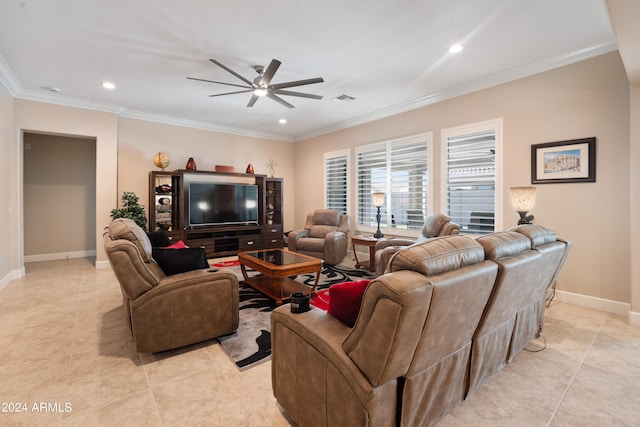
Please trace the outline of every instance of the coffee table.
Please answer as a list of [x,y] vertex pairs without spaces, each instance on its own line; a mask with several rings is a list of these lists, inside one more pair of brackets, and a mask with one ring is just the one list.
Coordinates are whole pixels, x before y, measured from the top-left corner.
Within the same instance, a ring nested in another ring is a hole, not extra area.
[[[282,249],[268,249],[264,250],[242,252],[238,253],[238,258],[244,279],[244,283],[256,290],[275,300],[277,305],[281,305],[284,300],[290,299],[290,294],[299,292],[305,295],[315,293],[323,263],[320,259]],[[290,278],[289,276],[316,272],[316,278],[312,288]],[[263,274],[253,277],[249,277],[246,271],[247,266]]]

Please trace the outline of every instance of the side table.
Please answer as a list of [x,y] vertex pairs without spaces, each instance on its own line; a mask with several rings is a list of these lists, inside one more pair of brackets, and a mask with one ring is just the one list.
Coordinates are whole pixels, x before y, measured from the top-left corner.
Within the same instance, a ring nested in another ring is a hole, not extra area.
[[[352,236],[351,239],[355,261],[355,268],[367,268],[371,271],[375,271],[375,247],[377,242],[386,238],[376,238],[372,236],[363,236]],[[356,245],[365,246],[369,247],[369,260],[365,261],[359,261],[357,256]]]

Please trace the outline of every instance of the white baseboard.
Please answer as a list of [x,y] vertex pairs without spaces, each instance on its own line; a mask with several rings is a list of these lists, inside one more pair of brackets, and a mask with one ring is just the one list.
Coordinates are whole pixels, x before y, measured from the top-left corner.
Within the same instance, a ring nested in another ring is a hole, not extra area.
[[594,309],[624,316],[630,316],[630,304],[579,294],[558,290],[556,293],[556,297],[558,301]]
[[96,269],[112,268],[111,267],[110,263],[107,259],[106,261],[96,261],[95,264]]
[[96,257],[96,250],[90,250],[88,251],[77,251],[73,252],[53,253],[49,254],[29,255],[24,255],[24,262],[50,261],[51,260],[61,260],[73,258],[77,258]]
[[15,270],[10,272],[1,279],[0,280],[0,289],[4,288],[5,286],[13,280],[18,279],[25,276],[25,271],[24,267],[20,270]]
[[640,326],[640,312],[637,312],[629,311],[628,316],[628,320],[629,324],[636,326]]

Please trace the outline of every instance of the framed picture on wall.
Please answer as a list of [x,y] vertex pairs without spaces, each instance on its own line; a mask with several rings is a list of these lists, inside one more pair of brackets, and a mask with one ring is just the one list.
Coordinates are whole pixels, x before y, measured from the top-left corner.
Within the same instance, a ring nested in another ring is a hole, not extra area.
[[596,164],[595,137],[531,145],[531,184],[564,183],[596,182],[595,172]]

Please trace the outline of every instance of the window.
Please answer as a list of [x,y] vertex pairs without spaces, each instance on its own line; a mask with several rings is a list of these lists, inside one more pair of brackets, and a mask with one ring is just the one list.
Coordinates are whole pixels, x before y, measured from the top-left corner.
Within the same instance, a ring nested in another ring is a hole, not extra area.
[[428,209],[429,179],[429,153],[431,146],[431,133],[358,147],[356,151],[357,161],[357,210],[356,221],[359,228],[377,227],[376,219],[377,209],[373,204],[372,192],[385,192],[385,203],[381,208],[381,227],[394,227],[400,229],[421,229]]
[[497,209],[496,188],[498,180],[496,154],[501,146],[501,119],[452,129],[443,130],[442,135],[443,146],[444,198],[443,208],[452,221],[460,224],[462,232],[477,234],[486,234],[492,232],[496,229],[496,213],[502,210]]
[[346,214],[348,209],[348,177],[349,149],[332,153],[326,153],[324,161],[325,171],[325,207],[328,209],[338,209],[341,213]]

